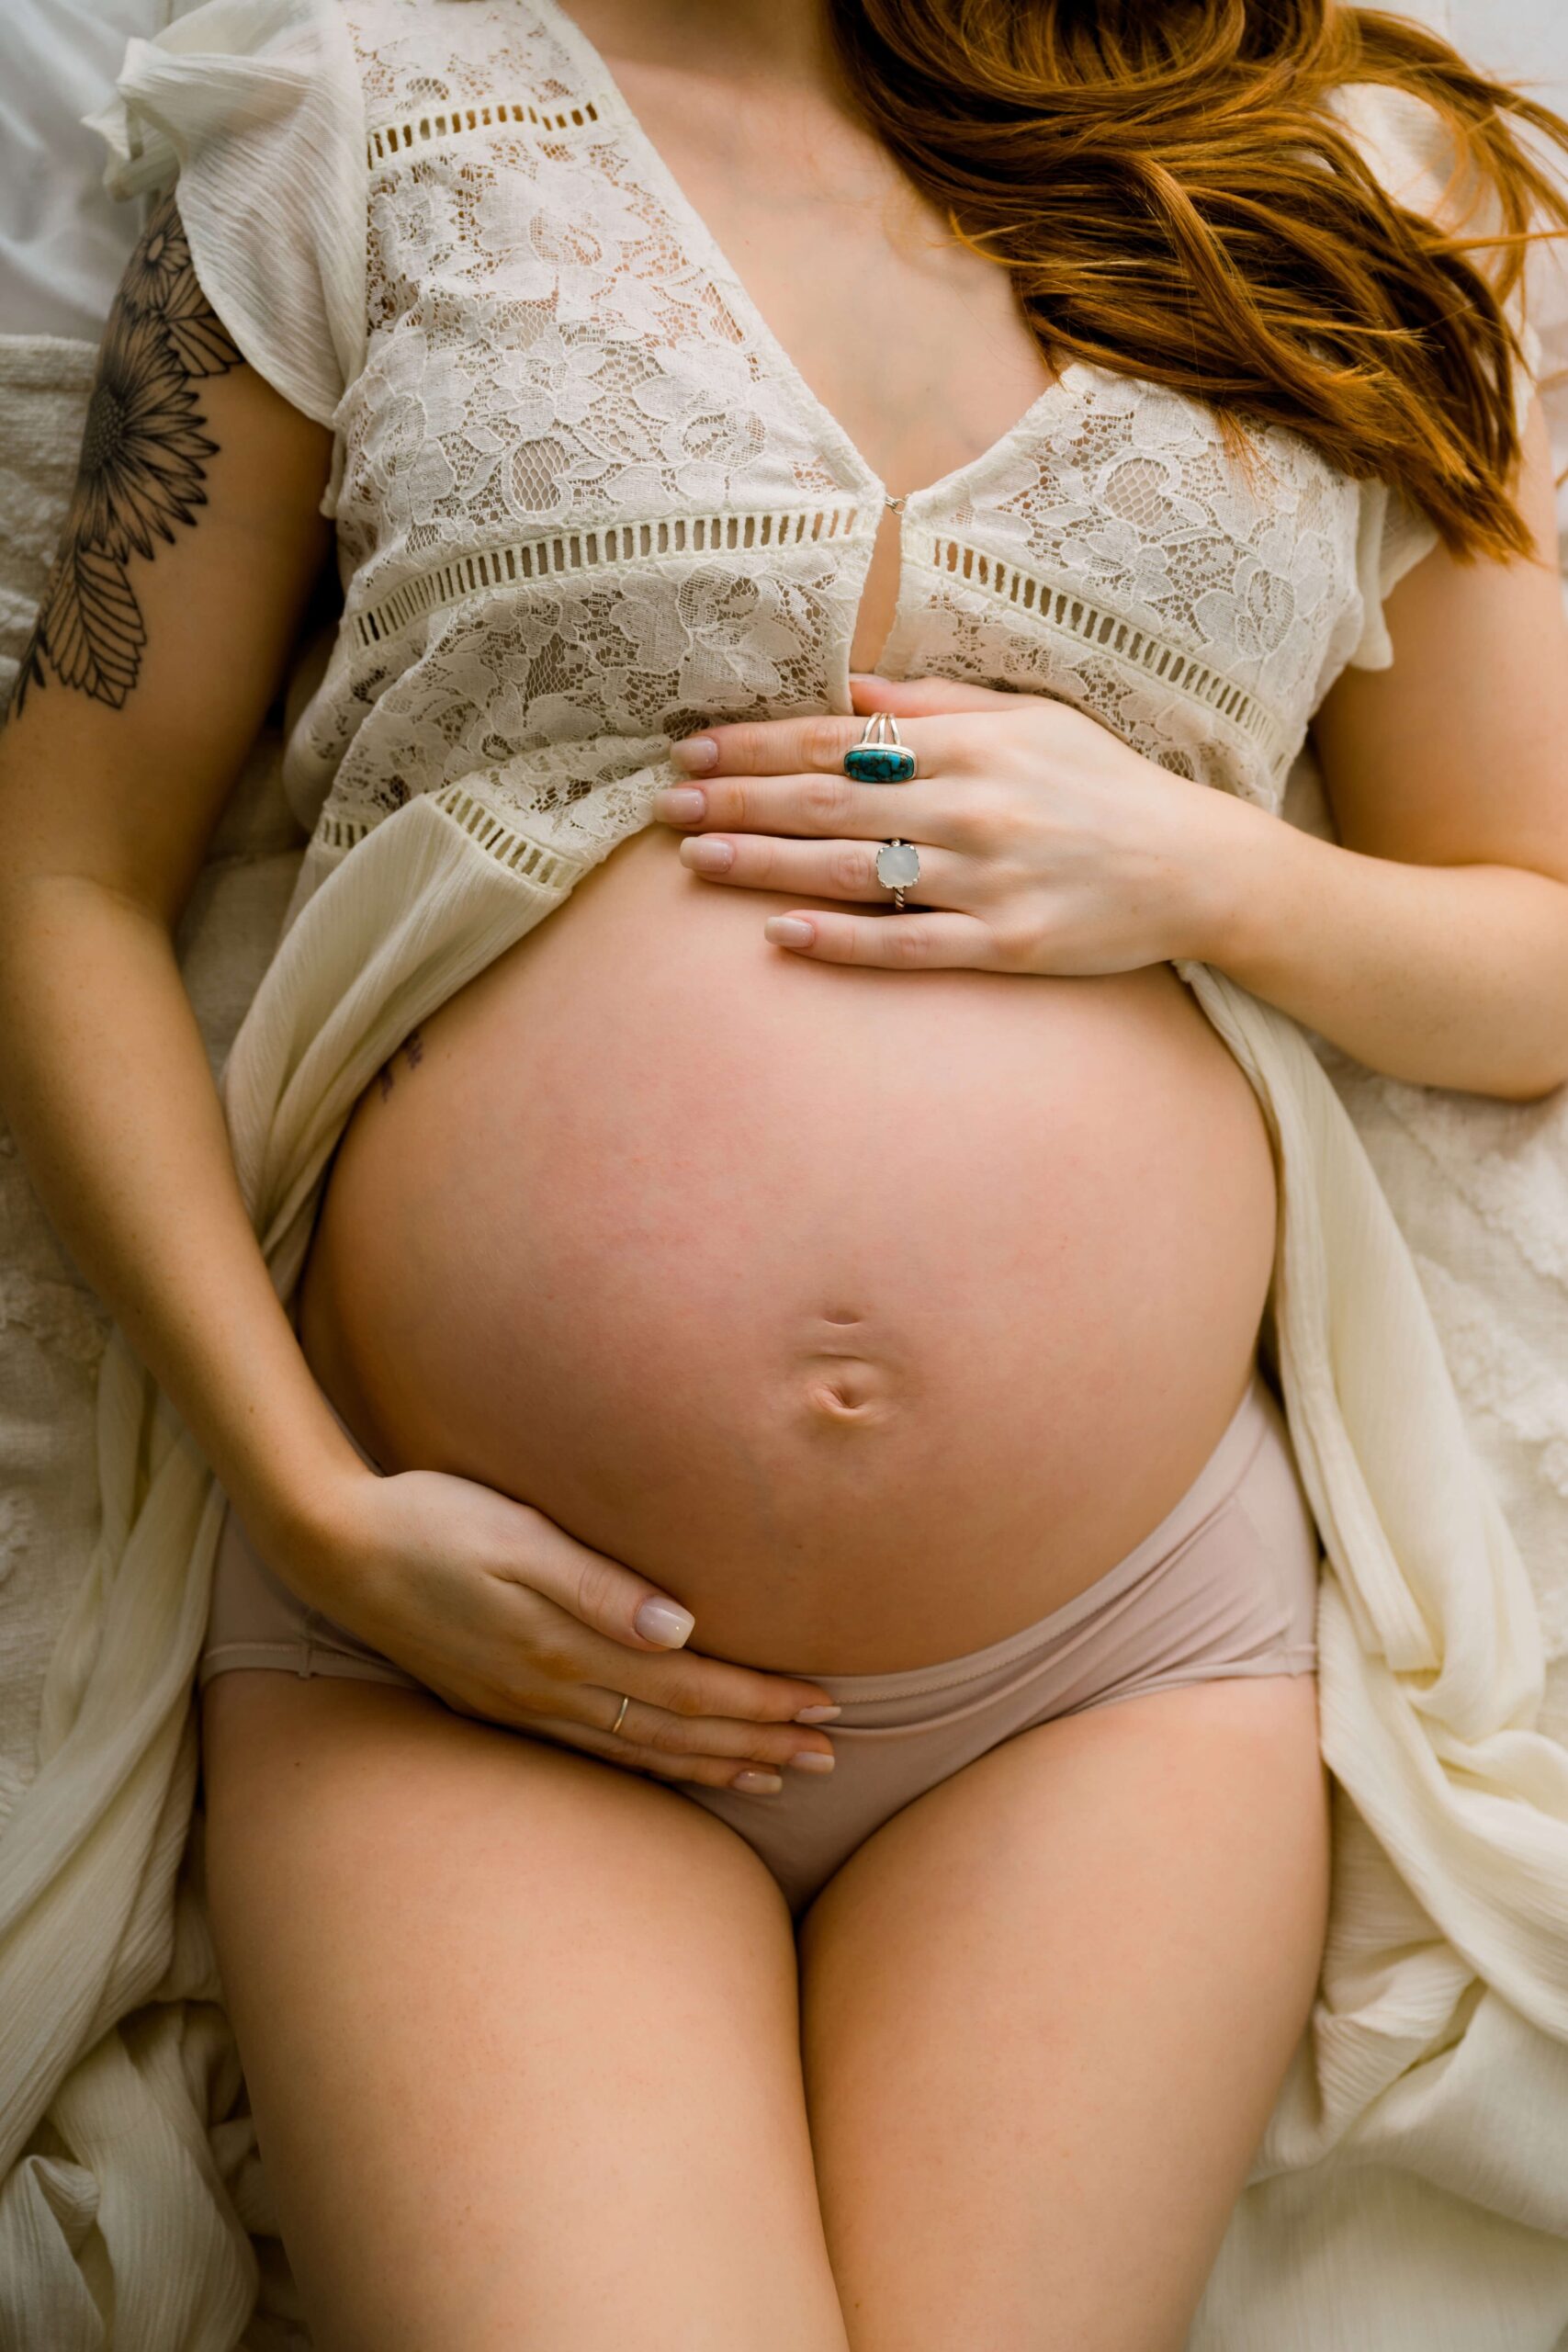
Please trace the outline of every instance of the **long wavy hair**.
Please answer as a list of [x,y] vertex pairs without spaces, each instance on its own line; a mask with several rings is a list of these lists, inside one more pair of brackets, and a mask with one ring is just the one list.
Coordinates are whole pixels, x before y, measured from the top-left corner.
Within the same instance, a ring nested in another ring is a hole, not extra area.
[[[1520,450],[1513,401],[1517,345],[1505,306],[1519,287],[1530,238],[1568,232],[1568,194],[1518,137],[1525,125],[1568,153],[1568,122],[1523,94],[1476,71],[1440,38],[1396,16],[1325,0],[826,0],[828,33],[850,93],[866,122],[962,241],[1010,270],[1022,313],[1053,365],[1071,356],[1208,399],[1240,452],[1248,416],[1294,429],[1349,476],[1393,481],[1424,509],[1452,552],[1503,557],[1529,552],[1531,537],[1513,499]],[[1393,199],[1326,102],[1334,90],[1356,83],[1382,85],[1427,102],[1451,142],[1453,170],[1438,221]]]

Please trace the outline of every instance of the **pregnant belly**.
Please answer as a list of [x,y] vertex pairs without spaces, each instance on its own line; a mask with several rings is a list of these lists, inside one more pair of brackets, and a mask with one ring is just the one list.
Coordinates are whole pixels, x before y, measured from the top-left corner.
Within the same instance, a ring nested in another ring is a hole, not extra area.
[[582,1541],[641,1570],[694,1613],[694,1648],[763,1668],[848,1673],[913,1668],[1004,1638],[1083,1589],[1153,1528],[1197,1475],[1243,1395],[1267,1298],[1275,1240],[1274,1161],[1252,1088],[1168,965],[1099,979],[838,969],[788,956],[761,937],[765,915],[803,900],[703,884],[679,865],[674,838],[652,827],[622,844],[567,902],[433,1016],[364,1092],[335,1153],[298,1302],[299,1340],[321,1386],[378,1461],[456,1471],[531,1502]]

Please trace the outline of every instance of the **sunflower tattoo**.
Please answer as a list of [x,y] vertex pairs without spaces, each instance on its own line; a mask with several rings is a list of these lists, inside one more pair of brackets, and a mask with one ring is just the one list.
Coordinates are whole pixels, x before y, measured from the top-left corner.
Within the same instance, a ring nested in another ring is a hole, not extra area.
[[191,383],[243,364],[243,355],[215,315],[197,278],[172,189],[161,198],[129,263],[107,324],[89,401],[76,480],[61,543],[12,688],[10,712],[20,715],[29,688],[43,689],[47,664],[59,680],[117,709],[137,679],[146,632],[126,568],[131,555],[152,558],[158,538],[173,545],[175,523],[190,524],[205,501],[204,463],[219,447],[205,435]]

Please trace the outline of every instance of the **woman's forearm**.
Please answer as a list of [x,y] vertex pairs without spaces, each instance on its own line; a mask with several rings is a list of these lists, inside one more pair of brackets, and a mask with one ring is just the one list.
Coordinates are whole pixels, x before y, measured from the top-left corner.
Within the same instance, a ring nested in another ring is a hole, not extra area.
[[1401,863],[1344,849],[1246,803],[1232,802],[1223,888],[1213,894],[1199,956],[1371,1068],[1406,1080],[1520,1101],[1537,1100],[1568,1079],[1568,886],[1540,874],[1504,865],[1440,866]]
[[315,1382],[271,1279],[242,1200],[220,1102],[166,928],[152,912],[87,880],[38,876],[8,885],[0,902],[0,1100],[43,1206],[83,1275],[104,1300],[249,1521],[284,1535],[307,1521],[310,1497],[357,1464]]

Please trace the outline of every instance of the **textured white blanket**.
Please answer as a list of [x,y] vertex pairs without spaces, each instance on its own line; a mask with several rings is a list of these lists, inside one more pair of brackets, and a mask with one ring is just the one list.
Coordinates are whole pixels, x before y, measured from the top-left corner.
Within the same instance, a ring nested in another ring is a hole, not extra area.
[[[22,1170],[11,1137],[0,1125],[0,1827],[35,1769],[42,1679],[98,1532],[95,1385],[109,1319],[61,1248]],[[218,1069],[272,952],[304,843],[277,781],[283,735],[275,718],[259,735],[233,792],[181,930],[182,965],[210,1058]],[[47,336],[0,336],[0,696],[6,693],[63,523],[96,352],[94,343]],[[187,2071],[208,2083],[213,2161],[257,2241],[263,2299],[244,2340],[256,2352],[278,2352],[307,2340],[288,2324],[297,2307],[268,2211],[249,2120],[232,2116],[240,2082],[225,2026],[209,2008],[218,1988],[196,1905],[183,1905],[193,2007],[178,2053]],[[112,2342],[95,2311],[51,2312],[48,2344],[25,2329],[9,2298],[20,2269],[0,2252],[0,2345],[7,2352],[102,2352]],[[29,2164],[40,2223],[85,2243],[93,2220],[91,2176],[59,2154],[39,2156]]]

